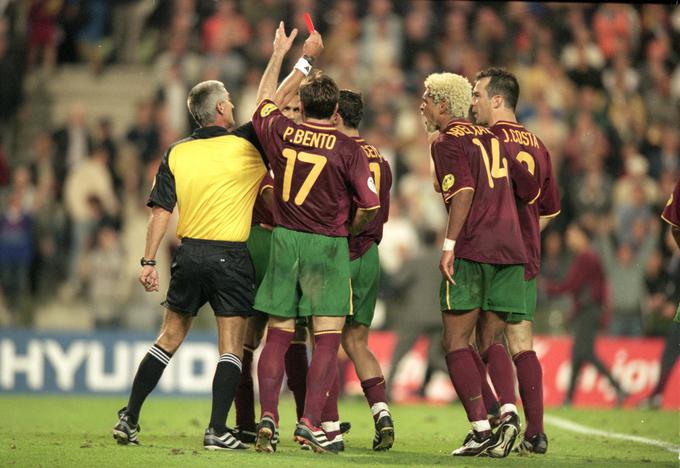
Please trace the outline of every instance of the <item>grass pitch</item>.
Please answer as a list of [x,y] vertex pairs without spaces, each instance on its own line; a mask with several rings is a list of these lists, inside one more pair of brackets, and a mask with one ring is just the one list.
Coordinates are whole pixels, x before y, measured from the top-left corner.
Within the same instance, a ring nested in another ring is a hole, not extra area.
[[[126,403],[123,397],[77,397],[0,395],[0,466],[58,467],[62,466],[133,467],[199,466],[276,467],[397,466],[426,467],[445,465],[461,466],[564,467],[587,464],[592,467],[657,466],[678,467],[678,454],[654,446],[597,436],[580,434],[545,425],[550,441],[548,456],[520,457],[514,454],[502,460],[484,458],[470,459],[453,458],[448,454],[460,444],[468,429],[461,405],[439,406],[415,405],[392,407],[396,432],[395,448],[385,453],[375,453],[370,449],[373,433],[372,420],[365,402],[359,399],[343,400],[340,407],[342,419],[352,422],[352,431],[345,437],[346,451],[339,455],[319,455],[301,450],[292,440],[294,410],[292,400],[282,399],[281,441],[276,454],[257,454],[253,449],[243,452],[209,452],[202,449],[202,435],[209,417],[210,403],[208,398],[178,399],[151,396],[145,405],[141,420],[140,447],[117,446],[111,435],[111,429],[116,421],[116,411]],[[593,428],[618,433],[640,436],[679,445],[680,413],[659,411],[570,409],[547,411],[552,415]]]

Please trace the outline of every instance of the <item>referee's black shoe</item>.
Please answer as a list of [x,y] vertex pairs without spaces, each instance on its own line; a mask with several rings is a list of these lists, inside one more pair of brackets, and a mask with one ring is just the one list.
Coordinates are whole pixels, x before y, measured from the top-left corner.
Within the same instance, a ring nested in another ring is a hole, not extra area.
[[243,443],[233,435],[233,429],[228,428],[224,433],[218,433],[214,428],[210,427],[205,430],[203,445],[205,450],[243,450],[249,448],[249,446]]
[[118,416],[119,420],[113,429],[113,438],[116,439],[117,443],[121,445],[139,445],[138,434],[141,430],[139,424],[133,423],[130,417],[127,413],[127,406],[118,411]]

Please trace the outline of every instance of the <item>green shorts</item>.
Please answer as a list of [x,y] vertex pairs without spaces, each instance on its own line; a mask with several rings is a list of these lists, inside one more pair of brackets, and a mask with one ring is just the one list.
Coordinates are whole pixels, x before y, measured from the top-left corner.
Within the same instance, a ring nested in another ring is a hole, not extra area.
[[267,267],[269,261],[270,247],[272,232],[258,225],[252,225],[249,237],[247,241],[247,246],[249,251],[255,268],[256,286],[259,287],[264,277]]
[[443,278],[440,288],[440,302],[441,310],[457,313],[463,313],[476,308],[486,311],[502,312],[512,314],[525,312],[525,306],[524,265],[505,265],[480,263],[456,257],[454,261],[454,277],[455,285],[450,284]]
[[333,237],[295,231],[278,226],[272,233],[269,263],[263,280],[257,292],[254,308],[270,315],[285,318],[292,318],[314,316],[347,316],[350,311],[350,276],[348,242],[345,237]]
[[378,297],[380,274],[379,256],[377,244],[373,243],[371,247],[360,257],[350,262],[352,297],[352,315],[347,319],[347,323],[358,323],[370,327],[374,314],[375,305]]
[[535,277],[528,281],[524,280],[525,307],[525,311],[521,313],[512,313],[508,315],[507,322],[512,323],[518,323],[522,321],[533,321],[537,303],[537,278]]

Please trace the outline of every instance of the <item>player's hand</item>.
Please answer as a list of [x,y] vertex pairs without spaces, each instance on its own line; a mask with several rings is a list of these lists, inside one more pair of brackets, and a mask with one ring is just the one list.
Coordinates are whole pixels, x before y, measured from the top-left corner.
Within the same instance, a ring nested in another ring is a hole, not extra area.
[[443,251],[442,254],[439,267],[441,272],[445,278],[448,282],[454,285],[457,283],[453,280],[454,270],[454,261],[455,257],[453,251]]
[[139,276],[139,281],[144,287],[147,292],[159,291],[159,282],[158,275],[157,271],[154,266],[146,265],[143,266]]
[[274,48],[274,52],[279,54],[284,55],[289,51],[292,46],[294,40],[298,33],[297,28],[294,28],[291,32],[289,36],[286,36],[284,23],[285,22],[281,21],[276,31],[274,40],[273,44]]
[[303,55],[307,55],[309,56],[316,57],[322,52],[324,47],[321,35],[317,31],[313,31],[306,40],[303,45]]

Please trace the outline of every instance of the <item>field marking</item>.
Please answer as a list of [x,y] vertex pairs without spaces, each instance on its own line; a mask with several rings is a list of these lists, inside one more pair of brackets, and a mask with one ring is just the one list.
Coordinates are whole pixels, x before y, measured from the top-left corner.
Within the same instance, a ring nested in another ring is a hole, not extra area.
[[610,438],[635,442],[659,447],[676,454],[680,454],[680,446],[667,442],[644,437],[601,430],[582,425],[553,415],[546,415],[544,417],[545,422],[560,428],[566,430],[582,434],[587,434]]

